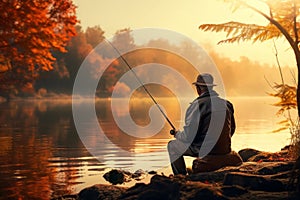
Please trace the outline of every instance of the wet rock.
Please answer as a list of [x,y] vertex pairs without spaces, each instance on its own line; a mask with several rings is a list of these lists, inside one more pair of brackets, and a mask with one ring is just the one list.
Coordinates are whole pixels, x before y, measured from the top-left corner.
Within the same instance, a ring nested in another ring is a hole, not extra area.
[[146,173],[142,170],[140,169],[133,173],[132,173],[128,171],[122,170],[118,170],[114,169],[104,174],[103,176],[105,179],[107,181],[113,184],[114,185],[119,184],[123,184],[123,183],[131,181],[133,179],[138,180],[142,180],[144,177]]
[[238,152],[238,153],[241,157],[243,161],[244,162],[248,161],[249,157],[250,159],[251,157],[256,155],[260,153],[262,151],[254,150],[256,149],[247,148],[245,149],[243,149]]
[[271,179],[272,178],[257,175],[253,175],[239,172],[232,172],[227,174],[226,175],[224,179],[224,185],[237,185],[253,190],[255,190],[273,192],[285,191],[287,187],[283,182],[279,180]]
[[123,188],[114,186],[102,185],[94,185],[94,186],[86,188],[80,191],[80,192],[78,195],[78,200],[115,200],[119,198],[125,191],[127,189]]
[[136,180],[142,180],[144,178],[145,174],[146,173],[142,170],[140,169],[136,171],[132,174],[130,174],[131,178],[135,179]]
[[152,170],[153,171],[149,171],[148,174],[153,175],[157,174],[157,172]]
[[130,181],[130,177],[127,172],[126,172],[122,170],[118,170],[114,169],[104,174],[103,176],[105,179],[107,181],[113,184],[114,185],[118,184],[122,184],[122,183]]

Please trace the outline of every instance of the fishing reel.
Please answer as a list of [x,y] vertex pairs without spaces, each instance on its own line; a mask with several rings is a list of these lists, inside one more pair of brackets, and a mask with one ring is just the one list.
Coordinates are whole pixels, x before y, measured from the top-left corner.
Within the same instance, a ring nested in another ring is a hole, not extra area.
[[176,130],[175,129],[171,129],[170,132],[171,135],[175,135],[176,134]]

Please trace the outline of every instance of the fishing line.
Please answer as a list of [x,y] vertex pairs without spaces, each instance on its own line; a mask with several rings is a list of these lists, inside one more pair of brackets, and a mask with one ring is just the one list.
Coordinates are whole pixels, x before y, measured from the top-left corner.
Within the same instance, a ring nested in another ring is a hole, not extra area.
[[176,130],[175,126],[172,123],[165,113],[164,113],[162,109],[151,94],[142,82],[138,77],[134,70],[132,70],[132,68],[126,60],[122,55],[120,52],[109,40],[105,39],[113,48],[118,54],[123,61],[129,69],[134,75],[137,81],[138,81],[145,91],[149,96],[155,104],[162,114],[166,120],[172,128],[174,130]]

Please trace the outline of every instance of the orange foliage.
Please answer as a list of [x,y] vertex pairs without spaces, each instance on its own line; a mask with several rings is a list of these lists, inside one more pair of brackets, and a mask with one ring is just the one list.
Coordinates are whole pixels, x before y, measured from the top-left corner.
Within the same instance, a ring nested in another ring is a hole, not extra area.
[[65,46],[72,36],[76,35],[75,26],[77,22],[76,14],[76,7],[71,0],[51,0],[47,1],[41,0],[0,0],[0,24],[1,28],[0,35],[0,57],[5,59],[1,64],[8,63],[10,67],[4,68],[6,67],[1,66],[2,69],[8,69],[6,70],[0,70],[0,91],[11,88],[18,88],[35,79],[38,75],[40,71],[48,71],[53,69],[53,63],[55,59],[52,55],[51,51],[56,50],[63,52],[66,52]]

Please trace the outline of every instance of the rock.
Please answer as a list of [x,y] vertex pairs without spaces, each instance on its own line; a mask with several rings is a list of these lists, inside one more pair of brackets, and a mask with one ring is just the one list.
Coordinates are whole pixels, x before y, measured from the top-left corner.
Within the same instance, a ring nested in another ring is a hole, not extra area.
[[222,191],[220,187],[218,185],[214,184],[200,182],[188,181],[184,182],[181,178],[180,193],[180,199],[209,199],[224,200],[228,199],[222,193]]
[[136,180],[142,180],[144,175],[145,175],[145,172],[142,170],[140,169],[136,171],[132,174],[130,174],[131,178],[135,179]]
[[258,154],[251,156],[248,160],[248,161],[257,162],[266,162],[285,161],[289,161],[290,159],[290,157],[288,155],[288,150],[281,150],[283,151],[273,153],[267,152],[259,152]]
[[196,192],[193,196],[193,197],[187,199],[194,200],[204,199],[215,200],[225,200],[229,199],[227,198],[220,193],[217,192],[207,188],[201,188],[196,191]]
[[124,194],[118,199],[123,200],[131,200],[135,199],[144,200],[158,199],[167,200],[179,199],[179,184],[175,182],[173,182],[170,178],[163,176],[158,175],[154,175],[151,179],[150,183],[148,185],[144,184],[137,184],[131,188],[128,189],[125,194]]
[[256,155],[260,153],[262,151],[254,150],[256,149],[247,148],[245,149],[243,149],[238,152],[238,153],[241,157],[243,161],[244,162],[248,161],[249,157],[250,159],[251,157]]
[[77,194],[73,195],[66,195],[58,197],[54,198],[56,197],[50,199],[53,200],[78,200],[78,198],[79,198]]
[[144,191],[146,189],[147,185],[144,183],[136,183],[133,187],[129,188],[125,193],[121,195],[120,199],[128,199],[126,200],[133,199],[137,199],[138,196],[140,192]]
[[234,151],[231,151],[230,153],[223,155],[208,155],[202,158],[197,158],[194,160],[193,161],[192,169],[193,173],[197,173],[214,171],[226,166],[237,166],[241,165],[243,161],[239,154]]
[[144,171],[140,169],[133,173],[132,173],[128,171],[122,170],[118,170],[114,169],[104,174],[103,176],[105,179],[107,181],[113,184],[114,185],[119,184],[123,184],[124,182],[128,182],[132,180],[133,179],[138,180],[142,180],[144,177],[145,173]]
[[157,174],[157,172],[152,170],[153,171],[149,171],[148,174],[153,175]]
[[224,200],[228,199],[222,193],[220,187],[213,186],[209,184],[205,184],[200,182],[194,182],[185,180],[185,176],[177,175],[172,178],[164,176],[158,175],[154,175],[149,184],[137,184],[131,188],[130,188],[118,199],[123,200],[136,200],[134,199],[143,200],[177,200],[181,199],[184,200],[186,199],[193,200],[201,199]]
[[103,176],[105,179],[107,181],[113,184],[113,185],[120,184],[125,183],[123,182],[127,182],[131,179],[130,178],[126,172],[122,170],[118,170],[114,169],[104,174]]
[[[296,162],[287,159],[283,161],[281,159],[285,154],[286,150],[276,153],[270,153],[262,152],[252,149],[245,149],[239,152],[243,160],[249,160],[243,163],[239,166],[230,166],[224,167],[215,171],[190,174],[186,176],[178,175],[167,177],[163,175],[156,175],[158,172],[151,171],[147,174],[155,174],[151,179],[149,184],[142,183],[138,183],[134,186],[129,188],[123,188],[112,185],[96,185],[83,190],[78,194],[66,195],[54,200],[65,200],[63,199],[74,200],[99,199],[104,200],[108,199],[131,200],[166,200],[185,200],[208,199],[227,200],[258,199],[262,200],[279,199],[299,199],[299,193],[296,192],[300,178],[299,177],[300,159]],[[104,178],[114,184],[120,184],[129,180],[142,177],[146,173],[142,170],[138,170],[134,173],[120,170],[112,170],[105,174]],[[291,181],[291,177],[295,178]],[[258,160],[258,162],[253,161]]]
[[213,183],[214,182],[219,182],[223,181],[224,178],[227,171],[220,170],[222,171],[210,172],[205,172],[194,174],[188,175],[186,179],[190,181],[197,181]]
[[274,162],[271,164],[265,163],[267,164],[263,167],[257,170],[256,174],[267,175],[277,174],[279,173],[288,171],[292,170],[294,166],[294,162]]
[[273,192],[285,191],[287,187],[285,184],[284,184],[279,180],[272,179],[267,177],[257,175],[253,175],[239,172],[233,172],[226,174],[223,185],[237,185],[253,190],[255,190]]
[[247,189],[244,188],[240,186],[236,185],[231,185],[233,186],[223,186],[221,189],[223,194],[228,197],[237,197],[245,194],[248,193]]
[[95,185],[91,187],[86,188],[80,191],[80,192],[78,195],[78,200],[113,200],[117,199],[125,192],[126,188],[124,188],[113,186],[104,185],[98,184],[100,185]]
[[218,170],[211,172],[205,172],[194,174],[193,174],[186,176],[186,179],[190,181],[197,181],[213,183],[218,182],[223,182],[224,178],[227,173],[234,172],[250,172],[252,173],[258,169],[260,168],[258,167],[264,166],[260,163],[250,162],[244,162],[242,165],[238,166],[230,166],[224,167]]
[[289,150],[292,146],[293,145],[286,145],[285,147],[281,148],[281,151],[285,151]]

